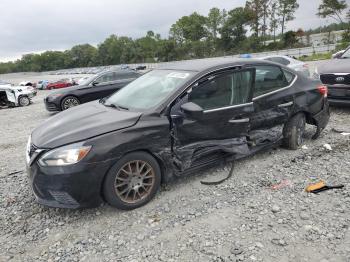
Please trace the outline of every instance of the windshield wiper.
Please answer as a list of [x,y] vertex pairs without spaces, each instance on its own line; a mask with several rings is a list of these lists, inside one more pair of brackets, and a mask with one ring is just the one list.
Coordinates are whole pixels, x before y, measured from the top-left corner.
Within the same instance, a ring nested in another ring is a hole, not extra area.
[[128,108],[116,105],[117,104],[108,104],[104,103],[105,106],[108,107],[115,108],[119,110],[130,110]]

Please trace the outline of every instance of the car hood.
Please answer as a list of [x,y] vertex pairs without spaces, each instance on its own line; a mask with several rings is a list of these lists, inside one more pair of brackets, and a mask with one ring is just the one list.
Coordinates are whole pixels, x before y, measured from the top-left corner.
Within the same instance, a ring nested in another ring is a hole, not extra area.
[[83,88],[87,88],[89,86],[78,85],[74,85],[76,86],[64,87],[66,88],[56,90],[51,92],[48,96],[55,94],[62,94],[69,93],[69,92]]
[[104,106],[97,101],[93,101],[67,110],[57,114],[47,120],[38,127],[32,132],[32,143],[39,148],[55,148],[64,145],[80,141],[106,133],[122,129],[135,125],[143,113],[135,112],[121,111],[117,109]]
[[321,65],[322,66],[318,66],[317,70],[319,74],[339,73],[350,73],[350,59],[333,59],[326,63]]

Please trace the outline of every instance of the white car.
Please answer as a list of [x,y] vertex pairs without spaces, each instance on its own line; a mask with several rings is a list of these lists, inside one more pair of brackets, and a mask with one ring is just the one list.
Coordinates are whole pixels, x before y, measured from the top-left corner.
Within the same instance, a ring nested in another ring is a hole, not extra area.
[[340,58],[342,55],[346,50],[341,50],[337,52],[333,54],[332,55],[332,59]]
[[35,89],[33,87],[29,86],[20,86],[4,85],[0,85],[0,106],[8,106],[12,107],[17,106],[26,106],[30,105],[31,101],[31,97],[32,99],[37,93]]
[[296,71],[301,72],[307,76],[308,78],[310,75],[310,73],[309,68],[307,63],[303,62],[288,56],[278,55],[273,55],[259,58],[265,60],[270,61],[284,65]]

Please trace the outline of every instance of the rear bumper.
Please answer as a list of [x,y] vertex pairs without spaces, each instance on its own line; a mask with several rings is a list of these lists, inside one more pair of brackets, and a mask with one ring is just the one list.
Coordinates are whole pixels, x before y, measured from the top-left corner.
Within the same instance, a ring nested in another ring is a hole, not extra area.
[[330,105],[335,106],[350,106],[350,99],[333,98],[332,98],[329,98],[328,100]]
[[324,105],[322,110],[313,116],[314,120],[315,119],[317,127],[322,130],[326,127],[328,123],[330,118],[329,101],[330,100],[326,99],[324,101]]

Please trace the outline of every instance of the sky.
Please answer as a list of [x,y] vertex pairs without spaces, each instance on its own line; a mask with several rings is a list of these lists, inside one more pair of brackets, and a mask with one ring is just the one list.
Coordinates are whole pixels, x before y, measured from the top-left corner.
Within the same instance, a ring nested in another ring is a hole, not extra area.
[[[87,43],[96,45],[112,34],[129,36],[135,38],[144,36],[148,30],[152,30],[163,37],[167,37],[170,27],[181,17],[196,11],[205,16],[213,6],[228,10],[245,5],[245,0],[124,0],[6,0],[1,0],[0,29],[1,36],[0,47],[0,62],[16,59],[27,53],[36,53],[48,50],[62,50],[69,49],[74,45]],[[287,29],[296,29],[301,28],[308,29],[331,23],[331,19],[321,19],[316,16],[317,8],[321,0],[298,0],[300,7],[297,12],[295,20],[287,24]],[[350,3],[350,0],[345,0]]]

